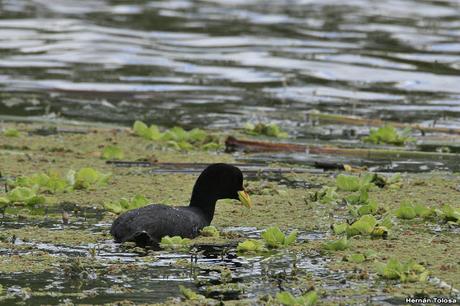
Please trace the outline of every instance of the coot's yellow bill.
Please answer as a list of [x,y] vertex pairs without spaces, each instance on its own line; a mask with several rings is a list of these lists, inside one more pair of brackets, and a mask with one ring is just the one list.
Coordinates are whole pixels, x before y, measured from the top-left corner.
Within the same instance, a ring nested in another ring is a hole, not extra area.
[[252,204],[252,202],[249,196],[246,192],[247,191],[241,190],[243,191],[238,191],[238,194],[240,202],[245,206],[249,208],[251,208]]

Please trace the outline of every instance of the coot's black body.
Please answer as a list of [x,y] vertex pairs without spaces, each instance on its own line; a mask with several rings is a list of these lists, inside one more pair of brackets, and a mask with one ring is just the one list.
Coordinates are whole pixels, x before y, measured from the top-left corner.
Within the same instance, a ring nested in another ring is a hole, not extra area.
[[114,236],[116,242],[134,241],[138,245],[142,246],[151,245],[158,245],[162,237],[167,236],[180,236],[184,238],[192,238],[197,236],[203,227],[210,225],[214,215],[216,201],[225,198],[239,199],[239,192],[243,192],[243,176],[240,170],[234,166],[219,163],[208,166],[199,176],[194,186],[189,206],[178,206],[174,207],[160,204],[154,204],[129,211],[119,216],[112,225],[110,233]]

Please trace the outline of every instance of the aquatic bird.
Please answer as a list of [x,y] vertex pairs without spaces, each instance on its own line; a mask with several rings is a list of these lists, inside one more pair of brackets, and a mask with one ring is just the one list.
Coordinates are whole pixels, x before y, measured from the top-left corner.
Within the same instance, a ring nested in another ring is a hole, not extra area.
[[159,204],[153,204],[136,209],[128,211],[120,215],[113,223],[110,231],[116,242],[134,241],[139,246],[146,246],[148,245],[157,246],[163,236],[180,236],[183,238],[193,238],[197,236],[202,228],[210,224],[214,216],[216,201],[220,199],[238,199],[241,203],[247,207],[251,207],[251,201],[243,186],[243,175],[239,168],[228,164],[220,163],[216,163],[209,166],[200,174],[194,185],[189,206],[170,206]]

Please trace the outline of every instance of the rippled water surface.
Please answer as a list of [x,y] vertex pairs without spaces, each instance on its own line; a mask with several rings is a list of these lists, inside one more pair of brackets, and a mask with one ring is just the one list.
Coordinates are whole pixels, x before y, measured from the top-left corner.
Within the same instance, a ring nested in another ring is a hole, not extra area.
[[158,1],[139,1],[5,0],[0,2],[0,115],[60,116],[80,120],[93,120],[130,124],[136,118],[168,126],[178,124],[189,126],[233,127],[249,120],[279,120],[283,125],[295,130],[304,119],[303,112],[314,109],[324,111],[414,122],[425,122],[442,119],[442,125],[460,125],[460,3],[456,1],[387,0],[316,1],[302,0],[280,1],[269,0],[203,1],[176,0]]

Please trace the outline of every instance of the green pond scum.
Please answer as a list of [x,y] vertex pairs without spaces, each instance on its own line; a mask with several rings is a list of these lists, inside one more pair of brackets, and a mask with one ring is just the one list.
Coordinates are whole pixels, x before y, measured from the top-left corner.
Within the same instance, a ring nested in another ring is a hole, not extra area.
[[[220,301],[228,305],[326,305],[371,303],[373,297],[404,303],[405,297],[458,297],[460,285],[460,177],[458,173],[438,172],[389,175],[360,173],[320,172],[284,173],[282,181],[258,174],[245,179],[245,187],[252,199],[252,208],[248,209],[235,201],[219,200],[211,227],[206,228],[198,238],[189,240],[173,237],[163,238],[161,251],[138,248],[128,243],[116,246],[108,232],[112,222],[122,211],[152,203],[186,205],[199,172],[153,172],[147,167],[114,167],[107,159],[158,163],[236,163],[237,155],[226,154],[221,147],[227,134],[212,131],[173,129],[165,130],[139,123],[132,128],[86,128],[84,133],[60,133],[42,136],[32,132],[44,126],[36,124],[3,123],[0,135],[0,303],[53,303],[98,304],[219,305]],[[216,258],[239,258],[243,267],[232,266],[230,261],[221,260],[217,266],[205,260],[209,251]],[[238,270],[255,262],[262,267],[254,278]],[[304,181],[318,187],[309,189],[285,183],[287,181]],[[181,281],[161,285],[172,270]],[[165,290],[169,293],[161,298],[153,298]],[[307,270],[311,262],[320,270]],[[131,260],[125,261],[118,255],[124,253]],[[256,287],[261,281],[267,289]],[[168,264],[160,265],[166,259]]]

